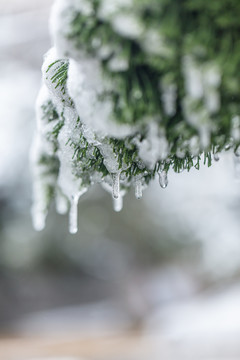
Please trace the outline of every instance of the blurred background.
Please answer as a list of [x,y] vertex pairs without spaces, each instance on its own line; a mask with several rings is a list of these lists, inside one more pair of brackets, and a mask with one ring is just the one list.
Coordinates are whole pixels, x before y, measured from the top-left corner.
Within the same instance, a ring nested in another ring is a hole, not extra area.
[[48,25],[48,21],[52,0],[0,0],[0,222],[0,360],[49,359],[106,359],[123,360],[160,359],[240,359],[240,184],[235,176],[234,161],[231,154],[226,153],[210,168],[202,167],[200,171],[169,175],[169,187],[163,191],[156,180],[145,192],[142,200],[136,200],[133,193],[126,196],[122,213],[113,212],[111,197],[99,187],[94,188],[82,198],[79,204],[79,232],[75,235],[68,235],[68,218],[56,214],[53,203],[47,222],[47,228],[39,234],[33,230],[30,217],[31,197],[31,170],[29,166],[29,151],[35,128],[35,101],[41,81],[41,67],[43,54],[51,47]]

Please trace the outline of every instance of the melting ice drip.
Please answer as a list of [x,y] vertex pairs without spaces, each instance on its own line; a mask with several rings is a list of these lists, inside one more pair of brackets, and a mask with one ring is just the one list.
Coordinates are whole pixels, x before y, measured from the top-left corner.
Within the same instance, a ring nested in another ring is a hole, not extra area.
[[[113,203],[113,207],[116,212],[120,212],[122,210],[123,206],[123,197],[124,193],[120,190],[120,177],[121,173],[119,172],[117,173],[113,173],[112,176],[112,191]],[[143,191],[142,181],[141,179],[137,179],[135,183],[135,195],[137,199],[141,199],[142,197],[142,189]]]
[[[123,197],[124,193],[121,191],[120,186],[120,177],[121,173],[117,172],[112,174],[112,191],[113,203],[113,207],[116,212],[120,212],[122,210],[123,206]],[[141,199],[143,195],[143,184],[142,179],[138,178],[135,182],[135,196],[137,199]],[[160,171],[159,172],[159,181],[160,185],[162,188],[166,188],[168,184],[167,172],[162,170]]]
[[56,209],[57,213],[58,213],[62,215],[66,214],[68,211],[68,202],[66,197],[61,194],[57,193],[56,196]]
[[163,187],[163,189],[167,187],[168,183],[168,181],[167,172],[163,170],[161,170],[158,172],[159,178],[159,183],[161,187],[162,189]]
[[214,154],[214,159],[216,162],[220,160],[219,154],[217,153]]
[[76,194],[74,195],[72,195],[70,204],[69,219],[69,231],[72,235],[73,234],[77,233],[78,229],[78,204],[80,196],[82,196],[87,190],[87,188],[84,188]]
[[[107,191],[111,191],[113,200],[113,207],[116,212],[120,212],[123,207],[123,197],[125,194],[125,190],[121,190],[120,185],[120,180],[121,172],[117,172],[112,174],[112,187],[105,186]],[[69,215],[69,232],[72,234],[76,234],[78,231],[78,204],[80,196],[84,194],[88,190],[84,188],[77,193],[71,196]],[[33,213],[34,227],[38,232],[44,229],[47,212],[45,208],[37,207],[33,209]],[[56,209],[58,213],[63,214],[67,213],[68,207],[68,202],[66,197],[59,193],[58,193],[56,197]],[[141,178],[137,178],[135,181],[135,196],[137,199],[141,199],[143,194],[143,182]],[[168,184],[167,174],[166,171],[161,170],[159,173],[159,183],[162,188],[166,188]]]
[[141,199],[142,197],[142,182],[139,178],[137,181],[136,179],[135,186],[135,196],[137,199]]
[[123,197],[120,191],[120,177],[121,173],[119,172],[112,174],[112,189],[113,205],[114,211],[119,212],[122,210],[123,206]]
[[72,235],[73,234],[77,233],[78,229],[78,207],[79,195],[76,195],[72,197],[70,208],[69,217],[69,231]]
[[46,220],[47,212],[43,210],[35,210],[35,208],[32,212],[33,220],[33,226],[36,231],[41,231],[45,228],[46,222]]
[[120,195],[119,196],[117,199],[113,198],[113,205],[114,211],[119,212],[122,210],[123,206],[123,197],[124,196]]
[[120,172],[116,172],[118,173],[113,173],[112,176],[112,195],[114,199],[118,199],[120,194]]

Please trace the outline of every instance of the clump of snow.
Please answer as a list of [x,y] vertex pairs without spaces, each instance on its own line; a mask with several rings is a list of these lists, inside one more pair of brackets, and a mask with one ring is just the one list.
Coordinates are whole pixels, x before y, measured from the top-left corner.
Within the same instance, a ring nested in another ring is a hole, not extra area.
[[136,127],[115,123],[117,122],[112,121],[113,105],[111,101],[107,99],[103,101],[100,100],[100,96],[106,91],[111,91],[114,84],[104,81],[98,60],[87,57],[80,62],[78,62],[71,60],[69,65],[68,80],[68,88],[69,94],[73,100],[77,111],[81,117],[81,121],[100,136],[110,136],[120,138],[136,133]]
[[138,18],[131,14],[127,13],[122,13],[115,15],[111,20],[111,24],[115,32],[119,34],[121,36],[133,39],[137,39],[140,38],[144,31],[144,27],[138,19]]
[[169,116],[171,116],[175,115],[176,111],[176,106],[177,92],[177,88],[176,84],[172,83],[167,83],[163,81],[160,83],[160,87],[162,92],[162,100],[165,114]]
[[101,2],[99,10],[98,15],[101,19],[108,19],[120,11],[124,9],[126,10],[133,5],[133,0],[103,0]]
[[166,159],[168,154],[169,148],[168,142],[163,132],[159,134],[159,125],[155,122],[150,122],[148,126],[148,131],[145,139],[141,141],[136,137],[135,142],[138,147],[139,151],[139,156],[146,165],[151,169],[153,169],[157,161]]
[[183,59],[183,70],[185,85],[186,96],[183,100],[183,110],[187,121],[199,131],[201,149],[205,149],[209,146],[212,128],[212,125],[210,119],[211,115],[220,110],[220,100],[219,87],[221,83],[221,74],[216,64],[208,63],[203,65],[197,64],[193,57],[190,55],[186,55]]
[[164,57],[168,57],[172,54],[171,50],[169,46],[166,42],[159,29],[149,28],[151,29],[147,29],[142,33],[140,45],[145,52],[149,54],[156,55]]

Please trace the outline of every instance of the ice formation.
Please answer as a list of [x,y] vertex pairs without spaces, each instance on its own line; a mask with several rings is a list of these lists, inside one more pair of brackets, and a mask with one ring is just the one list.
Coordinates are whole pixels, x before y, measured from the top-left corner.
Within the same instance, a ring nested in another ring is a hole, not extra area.
[[[227,107],[223,91],[228,84],[223,74],[224,70],[219,63],[208,57],[204,44],[189,43],[189,36],[181,39],[183,52],[179,53],[178,34],[172,35],[167,30],[164,9],[165,4],[154,1],[121,0],[56,0],[53,8],[51,20],[51,30],[54,46],[45,56],[42,71],[43,82],[37,102],[37,129],[32,149],[34,184],[34,201],[32,209],[34,227],[38,230],[43,230],[50,201],[55,198],[57,211],[62,214],[69,210],[69,229],[71,233],[77,233],[77,211],[79,198],[94,184],[101,183],[104,189],[112,193],[114,210],[121,211],[123,203],[123,197],[129,188],[134,187],[136,199],[141,199],[143,190],[158,173],[160,186],[165,189],[168,184],[168,172],[171,167],[176,172],[198,168],[203,153],[204,163],[211,164],[212,157],[218,162],[220,152],[228,145],[238,156],[240,139],[240,119],[234,103],[229,104],[229,121],[226,121],[226,114],[222,109],[222,101]],[[190,10],[182,4],[186,17]],[[148,21],[143,14],[148,14]]]

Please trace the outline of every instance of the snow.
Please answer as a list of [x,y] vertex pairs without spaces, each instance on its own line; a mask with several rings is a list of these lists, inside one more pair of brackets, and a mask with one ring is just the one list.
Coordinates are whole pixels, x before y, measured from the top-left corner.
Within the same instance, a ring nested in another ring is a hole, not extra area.
[[122,13],[115,15],[111,20],[111,24],[115,32],[121,36],[133,39],[137,39],[140,38],[143,33],[144,29],[144,28],[140,21],[133,15],[128,13],[126,13],[120,14]]
[[162,91],[162,100],[165,113],[169,116],[173,116],[176,112],[176,106],[177,90],[177,86],[173,83],[167,84],[163,82],[160,85],[160,87]]
[[186,56],[183,59],[183,69],[185,77],[185,81],[186,91],[189,96],[193,99],[200,99],[204,96],[204,91],[202,79],[202,75],[201,68],[195,64],[193,59],[190,55]]
[[98,14],[99,18],[103,19],[107,19],[111,18],[114,14],[124,9],[129,9],[129,7],[133,6],[133,0],[103,0],[102,2],[101,0],[100,8]]
[[120,138],[133,134],[136,130],[136,127],[132,127],[127,125],[118,125],[116,122],[112,121],[112,103],[108,100],[100,101],[98,97],[106,91],[111,90],[114,84],[106,83],[101,74],[100,64],[98,60],[86,57],[79,62],[72,60],[70,61],[68,77],[68,91],[75,104],[77,112],[81,117],[81,121],[89,128],[100,136],[100,137],[109,136]]
[[159,125],[156,123],[158,122],[150,121],[147,128],[148,130],[146,138],[140,141],[136,138],[134,140],[139,150],[139,156],[143,163],[147,165],[149,168],[153,169],[155,165],[158,160],[163,160],[167,157],[168,153],[168,143],[166,138],[163,134],[159,134]]
[[144,33],[142,35],[140,45],[143,48],[146,53],[163,57],[163,58],[171,56],[171,50],[168,45],[166,45],[164,37],[161,34],[161,30],[159,29],[149,28],[151,29],[145,29]]
[[[219,90],[221,83],[221,74],[216,63],[208,63],[203,65],[197,64],[192,55],[185,55],[183,59],[183,71],[185,82],[186,95],[183,101],[183,108],[187,121],[199,131],[200,143],[202,149],[206,149],[210,143],[210,138],[212,129],[212,125],[210,120],[210,116],[218,112],[221,106]],[[201,102],[201,105],[196,108],[197,102]]]
[[108,63],[108,66],[109,70],[113,72],[126,71],[129,67],[128,61],[126,59],[114,56]]
[[[65,85],[62,90],[62,86],[58,86],[54,81],[53,83],[52,77],[56,72],[56,71],[60,66],[67,62],[67,60],[61,60],[58,62],[55,61],[60,60],[59,59],[55,48],[51,48],[47,53],[44,58],[44,62],[42,68],[42,70],[43,80],[47,87],[49,91],[52,100],[57,108],[59,113],[61,113],[63,106],[71,106],[71,102],[68,95],[66,85]],[[50,67],[48,66],[53,65]]]

